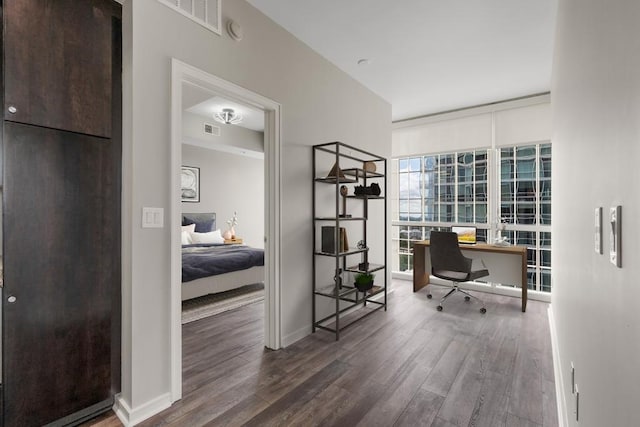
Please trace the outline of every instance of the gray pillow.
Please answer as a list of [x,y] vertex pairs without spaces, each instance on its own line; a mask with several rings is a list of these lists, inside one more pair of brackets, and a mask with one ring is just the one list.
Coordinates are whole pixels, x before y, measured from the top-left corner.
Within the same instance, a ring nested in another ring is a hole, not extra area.
[[183,213],[182,222],[183,226],[192,224],[196,224],[195,232],[200,233],[207,233],[216,230],[216,217],[215,213]]

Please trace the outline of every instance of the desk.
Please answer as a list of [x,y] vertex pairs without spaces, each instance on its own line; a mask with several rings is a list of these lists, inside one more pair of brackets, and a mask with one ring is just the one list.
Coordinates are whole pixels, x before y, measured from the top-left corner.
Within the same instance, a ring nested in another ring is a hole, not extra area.
[[[519,285],[522,290],[522,312],[526,312],[527,298],[527,248],[523,246],[498,246],[481,243],[473,245],[460,245],[463,254],[468,257],[481,257],[489,271],[490,275],[483,278],[484,280],[496,283]],[[413,249],[413,291],[416,292],[429,284],[431,268],[429,249],[431,243],[427,240],[415,242]]]

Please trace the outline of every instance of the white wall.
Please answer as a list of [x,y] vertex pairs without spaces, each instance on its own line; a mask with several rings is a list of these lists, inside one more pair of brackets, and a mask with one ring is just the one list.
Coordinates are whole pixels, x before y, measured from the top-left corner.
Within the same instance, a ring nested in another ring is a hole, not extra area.
[[[552,87],[554,116],[553,131],[553,278],[552,310],[558,344],[561,394],[568,413],[569,426],[640,426],[640,366],[640,311],[638,304],[640,232],[640,195],[638,191],[640,180],[640,29],[640,3],[636,0],[560,0]],[[603,256],[594,252],[594,209],[602,205],[606,214],[613,205],[622,205],[622,268],[617,268],[608,261],[609,242],[605,231]],[[575,364],[577,382],[580,393],[580,420],[575,422],[574,397],[570,392],[570,362]]]
[[[183,142],[188,144],[197,145],[206,148],[210,148],[222,151],[237,153],[241,151],[257,157],[264,158],[264,133],[234,125],[228,125],[222,124],[211,119],[207,120],[203,117],[199,115],[183,111],[182,123],[183,127]],[[205,122],[219,127],[219,135],[205,134],[203,130]]]
[[182,202],[182,212],[215,212],[217,227],[224,233],[228,228],[227,222],[236,210],[238,214],[237,237],[242,238],[244,243],[253,247],[264,248],[264,160],[182,144],[182,164],[200,168],[200,203]]
[[170,208],[170,180],[167,170],[170,160],[170,103],[171,61],[173,57],[274,100],[282,105],[282,281],[282,323],[284,339],[300,336],[311,331],[311,192],[311,144],[340,140],[385,156],[390,156],[391,122],[391,107],[267,18],[243,0],[222,1],[223,25],[230,17],[244,27],[244,39],[237,43],[225,35],[215,35],[154,0],[129,0],[124,3],[124,60],[123,211],[123,258],[123,281],[123,382],[122,399],[134,414],[144,414],[163,404],[170,391],[169,341],[170,273],[170,234],[168,229],[143,229],[139,226],[142,206],[163,207],[167,213]]

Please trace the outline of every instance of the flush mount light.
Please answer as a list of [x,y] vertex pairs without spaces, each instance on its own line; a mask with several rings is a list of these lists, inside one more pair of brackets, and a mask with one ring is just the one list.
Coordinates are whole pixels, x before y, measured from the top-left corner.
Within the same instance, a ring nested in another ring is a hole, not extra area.
[[214,119],[219,122],[226,124],[236,124],[242,122],[242,116],[234,111],[233,109],[229,108],[225,108],[220,112],[214,113]]

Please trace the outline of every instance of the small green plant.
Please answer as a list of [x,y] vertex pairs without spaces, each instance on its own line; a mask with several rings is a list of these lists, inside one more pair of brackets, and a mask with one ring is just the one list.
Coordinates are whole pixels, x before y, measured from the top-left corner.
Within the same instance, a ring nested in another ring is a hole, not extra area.
[[358,273],[354,279],[354,284],[357,289],[362,292],[369,290],[373,287],[374,279],[374,274],[370,273]]
[[355,276],[354,280],[356,284],[364,285],[366,284],[373,283],[375,275],[372,273],[359,273]]

